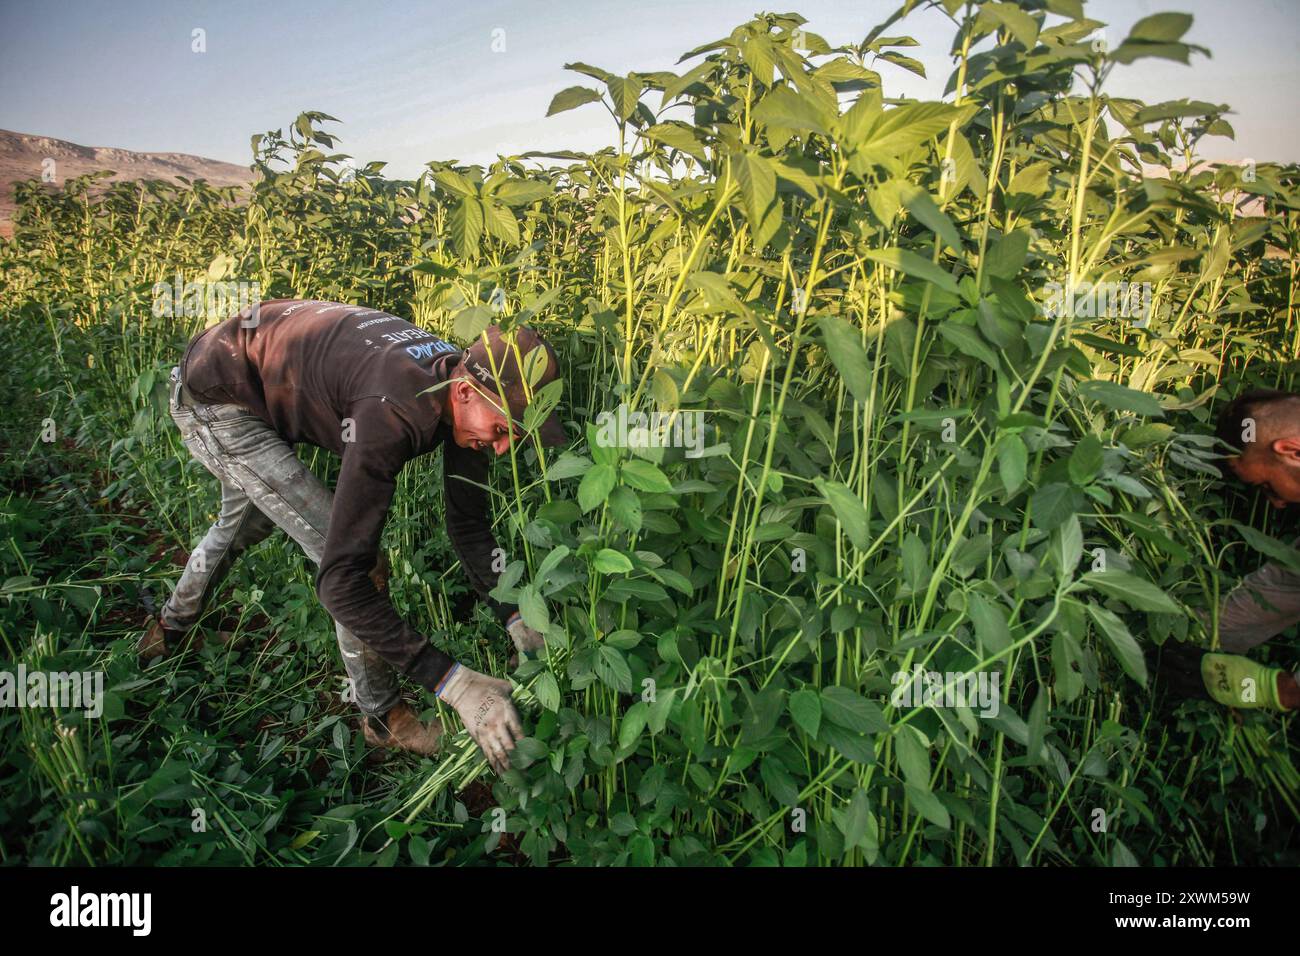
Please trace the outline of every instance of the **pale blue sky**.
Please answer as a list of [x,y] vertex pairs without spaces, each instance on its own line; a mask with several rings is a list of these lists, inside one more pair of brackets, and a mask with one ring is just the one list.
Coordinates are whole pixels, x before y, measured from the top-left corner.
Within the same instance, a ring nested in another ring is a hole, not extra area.
[[[97,2],[65,0],[20,4],[5,0],[0,5],[0,128],[57,137],[88,145],[192,153],[247,165],[251,134],[290,125],[300,110],[317,109],[344,121],[326,126],[358,161],[387,160],[389,176],[414,177],[429,159],[489,163],[497,153],[537,149],[594,149],[614,142],[614,125],[603,107],[593,104],[547,119],[550,97],[568,85],[595,83],[562,67],[567,61],[584,61],[615,72],[688,69],[674,63],[687,49],[724,36],[762,7],[752,0],[574,0],[560,4],[484,1],[476,3],[234,0],[220,5],[193,0]],[[1208,159],[1300,160],[1294,103],[1300,84],[1300,5],[1293,0],[1091,0],[1086,13],[1107,23],[1112,44],[1141,16],[1165,10],[1193,12],[1196,21],[1186,40],[1211,48],[1212,58],[1194,57],[1192,66],[1147,59],[1116,70],[1109,91],[1154,102],[1181,97],[1231,103],[1238,141],[1206,140]],[[888,94],[937,98],[948,75],[952,26],[938,13],[921,10],[902,25],[922,45],[907,52],[926,63],[928,81],[881,62]],[[777,6],[801,13],[832,45],[858,41],[897,6],[897,0],[806,0]],[[191,52],[191,30],[206,29],[207,53]],[[504,30],[505,52],[492,52],[493,34]]]

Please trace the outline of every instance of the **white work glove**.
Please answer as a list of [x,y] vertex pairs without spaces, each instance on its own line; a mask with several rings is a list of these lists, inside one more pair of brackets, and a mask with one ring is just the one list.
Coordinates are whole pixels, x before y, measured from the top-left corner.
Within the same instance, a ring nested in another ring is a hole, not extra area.
[[457,711],[470,735],[498,775],[502,775],[510,768],[509,754],[514,748],[517,740],[524,736],[520,718],[511,700],[511,686],[509,682],[486,675],[459,664],[454,664],[437,691],[437,696]]
[[533,659],[544,647],[544,639],[541,633],[529,627],[523,620],[520,614],[517,610],[508,620],[506,628],[517,650],[522,657]]

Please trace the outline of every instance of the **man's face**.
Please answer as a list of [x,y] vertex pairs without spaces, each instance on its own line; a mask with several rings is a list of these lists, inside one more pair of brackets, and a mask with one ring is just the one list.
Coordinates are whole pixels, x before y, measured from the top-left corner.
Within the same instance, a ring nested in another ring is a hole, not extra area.
[[1250,449],[1243,455],[1231,460],[1231,468],[1238,478],[1245,483],[1259,488],[1273,506],[1280,509],[1295,503],[1300,503],[1300,437],[1275,440],[1268,448]]
[[[499,455],[508,453],[510,440],[509,423],[495,403],[491,401],[468,379],[463,378],[455,381],[451,389],[453,439],[458,446]],[[523,435],[516,426],[515,441],[522,441]]]

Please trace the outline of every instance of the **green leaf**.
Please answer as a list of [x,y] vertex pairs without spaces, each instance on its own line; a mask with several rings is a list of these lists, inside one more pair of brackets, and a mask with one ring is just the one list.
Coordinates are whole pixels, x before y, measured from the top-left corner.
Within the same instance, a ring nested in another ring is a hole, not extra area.
[[1026,50],[1032,50],[1037,43],[1040,23],[1014,3],[1009,2],[983,3],[977,21],[977,28],[1004,28],[1016,40],[1022,43]]
[[[629,838],[627,846],[629,855],[628,860],[628,865],[634,867],[648,868],[654,866],[655,852],[655,845],[651,837],[643,833],[636,833]],[[540,863],[545,863],[544,857]]]
[[1153,417],[1164,417],[1164,410],[1154,396],[1113,382],[1098,380],[1091,380],[1079,384],[1078,393],[1085,399],[1096,401],[1113,409],[1132,412]]
[[630,693],[632,688],[631,672],[622,652],[608,645],[601,645],[597,651],[595,667],[598,678],[612,689],[625,693]]
[[819,477],[814,479],[814,483],[818,490],[828,501],[846,535],[854,546],[860,550],[865,550],[868,546],[868,518],[866,509],[861,500],[843,483],[823,479]]
[[793,807],[799,803],[799,788],[793,777],[781,762],[776,757],[765,757],[759,765],[759,776],[778,804],[784,807]]
[[977,639],[986,654],[995,654],[1009,647],[1013,642],[1009,628],[1006,611],[999,605],[992,603],[983,595],[978,592],[972,591],[966,593],[967,613],[974,625]]
[[1077,643],[1073,637],[1064,630],[1056,632],[1052,639],[1051,652],[1054,675],[1054,689],[1057,696],[1063,703],[1071,703],[1082,693],[1084,686],[1083,676],[1075,667],[1082,662]]
[[708,162],[708,154],[704,145],[697,136],[693,128],[680,121],[671,120],[649,127],[643,131],[643,136],[653,141],[662,143],[672,149],[679,150],[693,157],[703,164]]
[[1035,698],[1034,702],[1031,706],[1029,718],[1027,722],[1028,740],[1026,748],[1030,760],[1036,763],[1041,763],[1044,758],[1044,741],[1049,726],[1047,722],[1047,695],[1040,689]]
[[574,86],[565,89],[556,94],[549,107],[545,116],[549,116],[572,109],[590,102],[597,102],[601,100],[601,94],[595,90],[586,87]]
[[1048,531],[1052,530],[1077,511],[1076,491],[1071,486],[1061,482],[1052,482],[1039,489],[1031,496],[1030,505],[1033,521],[1036,526]]
[[1202,268],[1201,281],[1208,284],[1223,275],[1229,262],[1229,251],[1228,236],[1225,229],[1214,243],[1206,257]]
[[798,165],[793,162],[776,159],[772,159],[771,164],[780,178],[799,189],[811,199],[818,202],[822,197],[823,191],[821,178],[815,174],[816,168],[813,164],[805,162],[804,166]]
[[1101,441],[1092,433],[1083,437],[1072,451],[1068,464],[1068,470],[1072,482],[1080,486],[1089,484],[1100,472],[1104,461]]
[[805,688],[794,693],[790,696],[788,706],[794,722],[811,737],[816,739],[821,722],[822,714],[822,708],[820,698],[815,690]]
[[879,54],[880,59],[893,63],[925,79],[926,73],[923,64],[917,59],[900,54],[894,51],[884,51]]
[[1113,61],[1128,64],[1145,56],[1150,56],[1162,60],[1173,60],[1186,64],[1193,48],[1189,43],[1146,43],[1139,40],[1126,40],[1109,56]]
[[[557,406],[564,386],[563,378],[557,378],[534,392],[530,401],[525,410],[523,420],[524,428],[530,432],[535,432]],[[534,352],[540,351],[539,346]]]
[[952,275],[937,265],[911,251],[897,248],[890,248],[881,250],[868,250],[863,253],[864,257],[900,272],[932,283],[941,289],[955,295],[959,294],[959,288]]
[[820,697],[822,715],[828,721],[842,728],[859,733],[874,732],[882,732],[888,729],[888,725],[880,711],[878,706],[847,687],[833,685],[823,688]]
[[688,577],[670,568],[665,567],[652,569],[650,573],[660,582],[686,595],[694,594],[694,586]]
[[870,400],[872,379],[871,367],[861,341],[861,332],[843,317],[831,315],[821,315],[816,320],[824,339],[827,354],[839,373],[848,391],[856,401],[865,405]]
[[1030,242],[1030,236],[1027,230],[1017,229],[1001,237],[986,253],[983,264],[983,270],[985,274],[1007,279],[1013,279],[1024,266]]
[[643,82],[634,74],[630,74],[626,77],[610,76],[605,81],[615,108],[615,112],[619,119],[626,121],[636,112],[640,96],[644,88]]
[[1141,19],[1134,24],[1124,42],[1128,43],[1134,41],[1153,43],[1173,43],[1179,41],[1193,23],[1193,16],[1183,13],[1158,13]]
[[580,73],[602,82],[607,81],[613,74],[601,68],[579,61],[564,64],[565,69]]
[[633,568],[633,564],[627,556],[620,552],[609,548],[603,548],[596,555],[593,561],[593,565],[597,571],[607,574],[613,574],[630,572]]
[[759,123],[797,130],[807,130],[829,136],[828,124],[830,119],[823,108],[808,95],[799,93],[787,86],[776,86],[766,93],[752,112],[753,119]]
[[1054,545],[1053,554],[1057,561],[1063,577],[1071,580],[1077,571],[1083,552],[1083,536],[1080,522],[1077,515],[1071,513],[1057,530]]
[[1028,450],[1023,440],[1018,435],[1006,434],[998,441],[998,456],[999,476],[1007,493],[1010,494],[1020,488],[1026,477],[1028,458]]
[[905,780],[908,784],[926,792],[930,791],[931,762],[928,748],[924,746],[915,731],[908,725],[899,728],[894,738],[894,751]]
[[592,466],[591,460],[570,452],[565,452],[554,462],[547,467],[546,472],[547,479],[553,481],[561,480],[585,474]]
[[901,555],[903,579],[912,594],[917,594],[924,590],[929,582],[932,573],[929,565],[927,547],[915,533],[909,531],[901,544]]
[[673,410],[678,408],[680,404],[680,392],[676,381],[662,369],[657,369],[651,380],[651,395],[660,408],[666,410]]
[[635,534],[641,530],[643,523],[643,507],[639,496],[632,488],[625,486],[618,486],[611,491],[608,498],[609,513],[618,525]]
[[654,701],[649,704],[647,725],[653,736],[664,731],[674,701],[678,692],[678,688],[671,688],[659,693]]
[[750,696],[746,691],[749,707],[742,715],[740,742],[745,743],[755,743],[772,734],[782,713],[784,692],[775,686],[770,686]]
[[885,163],[938,135],[947,131],[954,120],[960,125],[974,110],[970,107],[956,107],[940,102],[906,103],[883,112],[869,127],[865,127],[863,141],[854,144],[851,130],[846,126],[845,132],[850,146],[856,145],[864,160]]
[[596,464],[587,470],[578,488],[578,502],[584,513],[590,511],[605,501],[616,484],[616,473],[614,467],[608,464]]
[[756,153],[743,152],[731,154],[732,172],[740,186],[744,210],[757,248],[763,248],[781,226],[782,210],[776,196],[776,175],[771,160]]
[[701,292],[705,301],[714,309],[720,309],[743,315],[746,309],[740,302],[725,276],[709,270],[699,270],[690,274],[686,283],[687,287]]
[[979,160],[975,155],[966,135],[959,131],[953,138],[953,158],[955,162],[956,176],[953,183],[954,189],[946,194],[950,198],[962,189],[969,187],[977,199],[982,202],[987,194],[987,178]]
[[636,701],[624,715],[620,726],[618,746],[620,750],[625,750],[632,746],[639,738],[646,725],[648,716],[648,705],[642,701]]
[[979,534],[965,540],[954,554],[951,560],[950,565],[954,573],[963,578],[967,577],[984,564],[991,552],[992,544],[991,534]]
[[477,255],[484,226],[484,216],[482,204],[477,198],[465,197],[453,207],[448,222],[450,233],[459,255],[463,258],[469,259]]
[[1102,593],[1123,601],[1135,610],[1179,614],[1183,613],[1181,607],[1156,585],[1137,576],[1118,570],[1091,571],[1080,578],[1081,582]]
[[839,605],[833,611],[830,620],[829,627],[831,633],[839,633],[855,625],[858,619],[858,611],[852,605]]
[[1145,687],[1147,683],[1147,670],[1144,656],[1139,646],[1121,619],[1112,612],[1089,601],[1086,606],[1087,611],[1098,625],[1124,671]]
[[1051,168],[1047,162],[1037,162],[1019,169],[1012,177],[1007,186],[1006,192],[1009,197],[1025,196],[1032,199],[1043,195],[1048,189]]
[[634,598],[645,601],[665,601],[671,599],[667,591],[655,582],[634,578],[617,579],[606,589],[604,597],[617,603],[622,603]]
[[928,789],[922,789],[908,782],[904,788],[907,797],[917,811],[928,821],[944,829],[950,828],[951,824],[949,813],[937,796]]
[[432,172],[432,177],[437,185],[443,190],[452,195],[462,198],[475,196],[476,192],[473,184],[464,176],[452,169],[440,169]]
[[1300,551],[1246,525],[1230,520],[1229,524],[1236,529],[1251,548],[1294,572],[1300,573]]
[[534,630],[543,631],[549,626],[549,615],[545,600],[541,596],[535,584],[529,583],[519,589],[518,607],[524,623]]
[[553,712],[557,712],[560,706],[562,698],[555,676],[549,671],[542,671],[537,677],[532,686],[533,692],[544,709]]
[[819,740],[824,741],[849,760],[866,765],[875,763],[874,739],[831,723],[824,723],[819,730]]
[[997,372],[1000,369],[997,355],[984,341],[979,332],[974,328],[951,321],[945,320],[939,324],[939,330],[942,336],[964,354],[980,360]]
[[764,86],[771,86],[776,69],[776,62],[771,40],[764,36],[750,36],[740,42],[740,52],[741,58],[754,76]]
[[551,573],[569,554],[568,545],[555,545],[537,567],[537,575],[532,579],[538,583],[538,587],[542,587],[550,577]]
[[653,463],[642,459],[635,459],[624,462],[620,472],[625,483],[639,490],[654,493],[673,493],[673,485],[664,473]]
[[864,789],[858,788],[845,808],[831,811],[837,826],[844,835],[844,844],[846,849],[855,848],[864,843],[865,834],[870,821],[868,797]]
[[511,179],[504,182],[493,191],[493,196],[501,202],[512,207],[525,206],[542,199],[548,198],[555,194],[552,187],[545,183],[532,180]]
[[494,316],[490,308],[480,304],[472,306],[460,311],[453,319],[453,333],[461,342],[471,342],[477,339],[484,330],[492,323]]
[[624,574],[632,569],[632,564],[629,560],[628,555],[610,548],[603,548],[598,551],[592,564],[602,574]]
[[910,183],[904,183],[901,188],[901,199],[911,215],[937,235],[947,246],[956,252],[960,252],[963,248],[960,234],[948,216],[939,207],[928,192],[920,187]]

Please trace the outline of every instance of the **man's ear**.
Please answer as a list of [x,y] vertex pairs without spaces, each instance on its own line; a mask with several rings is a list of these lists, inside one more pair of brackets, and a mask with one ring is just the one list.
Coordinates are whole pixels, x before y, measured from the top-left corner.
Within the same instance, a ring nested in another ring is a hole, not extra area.
[[1300,436],[1291,436],[1274,440],[1271,444],[1271,448],[1283,463],[1292,467],[1300,467]]

